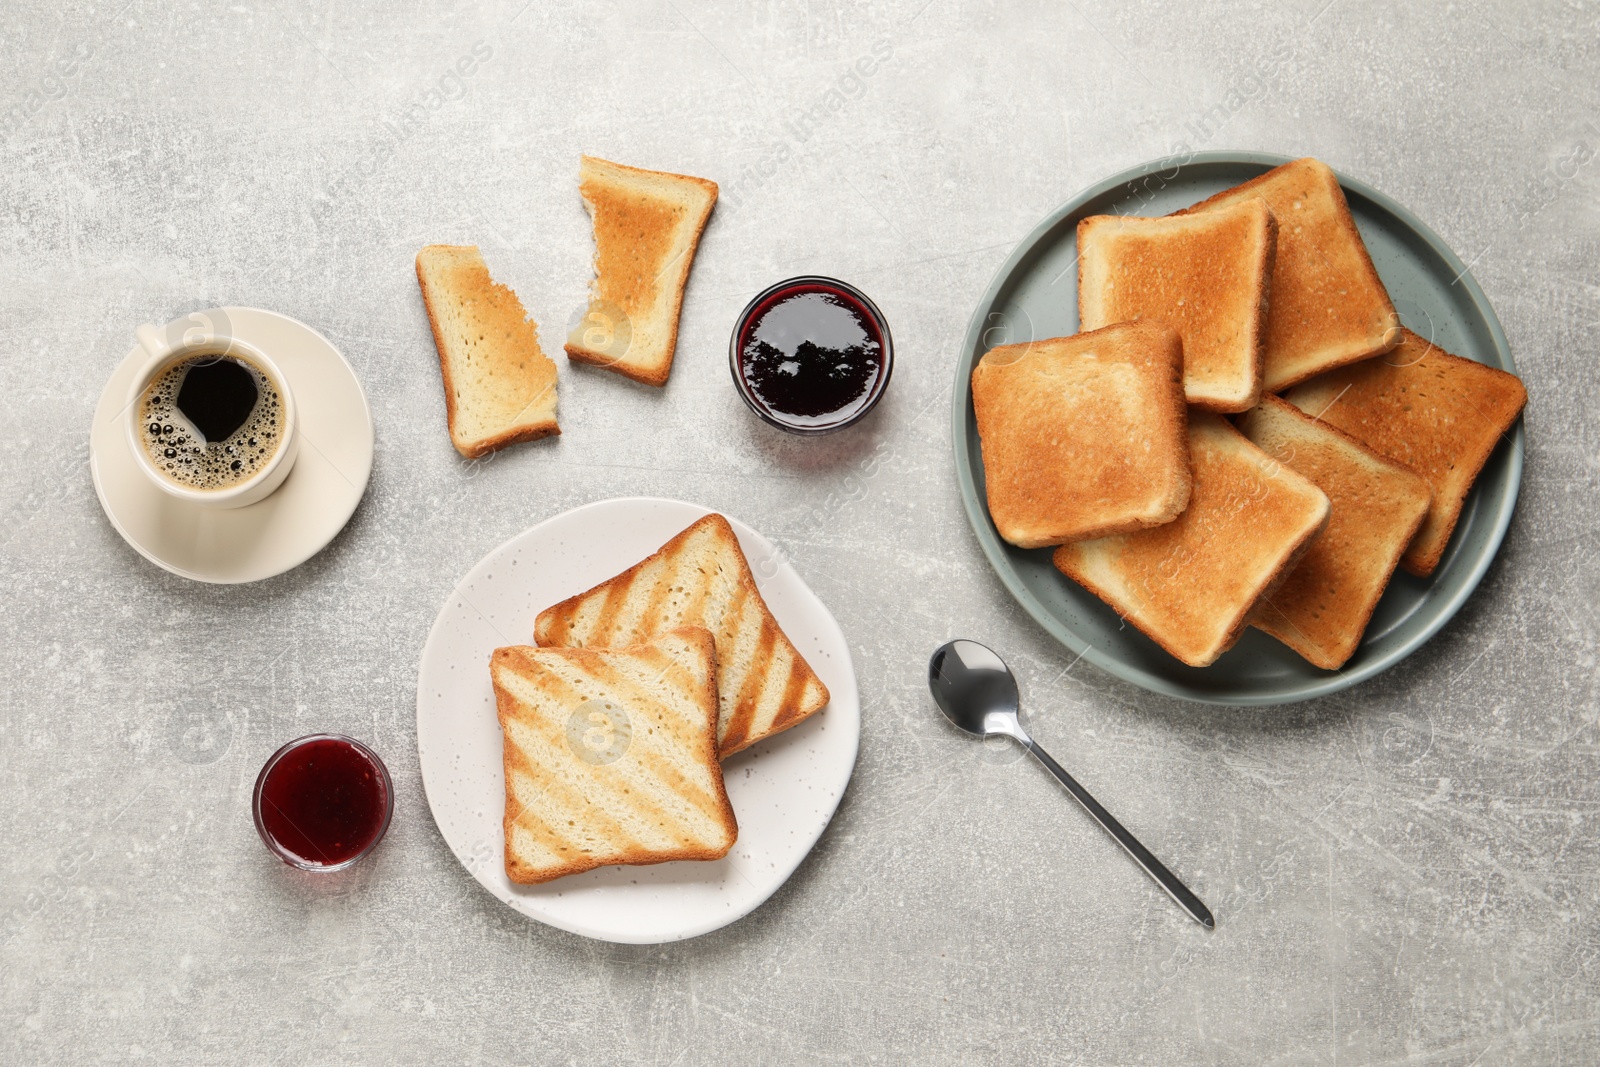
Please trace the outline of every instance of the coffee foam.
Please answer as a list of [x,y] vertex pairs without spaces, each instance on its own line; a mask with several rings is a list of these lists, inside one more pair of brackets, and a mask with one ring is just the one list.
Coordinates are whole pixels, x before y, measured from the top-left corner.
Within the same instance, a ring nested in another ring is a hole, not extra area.
[[[155,378],[141,395],[138,436],[155,469],[178,485],[201,490],[224,490],[240,484],[261,471],[277,452],[284,430],[284,407],[277,385],[255,364],[241,355],[211,353],[180,360]],[[256,383],[257,401],[246,421],[228,438],[208,443],[176,406],[179,391],[190,367],[225,358],[247,369]]]

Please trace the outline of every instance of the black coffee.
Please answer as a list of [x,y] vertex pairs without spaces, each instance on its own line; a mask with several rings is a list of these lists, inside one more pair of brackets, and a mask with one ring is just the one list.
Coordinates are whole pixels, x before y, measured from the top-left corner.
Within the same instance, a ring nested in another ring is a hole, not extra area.
[[251,478],[270,461],[282,438],[284,423],[283,403],[276,384],[257,365],[238,355],[202,355],[178,362],[152,381],[140,400],[141,442],[156,468],[178,484],[199,489],[223,490]]
[[230,437],[241,428],[254,410],[260,394],[255,375],[237,362],[226,358],[192,365],[184,377],[176,398],[176,407],[206,441],[221,441]]

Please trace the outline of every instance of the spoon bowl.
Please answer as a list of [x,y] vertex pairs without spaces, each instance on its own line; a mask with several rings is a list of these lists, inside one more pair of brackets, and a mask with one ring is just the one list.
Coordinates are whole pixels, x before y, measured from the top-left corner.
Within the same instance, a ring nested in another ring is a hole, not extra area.
[[939,648],[929,660],[929,684],[936,704],[951,722],[965,732],[979,736],[1002,734],[1018,738],[1020,697],[1015,678],[998,655],[984,645],[968,640],[961,639],[949,642]]

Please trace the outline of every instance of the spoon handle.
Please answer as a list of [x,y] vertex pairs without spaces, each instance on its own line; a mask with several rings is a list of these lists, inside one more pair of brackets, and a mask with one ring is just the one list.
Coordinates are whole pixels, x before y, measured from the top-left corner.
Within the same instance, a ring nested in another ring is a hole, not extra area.
[[1128,831],[1082,786],[1041,747],[1030,739],[1023,743],[1027,749],[1071,794],[1100,826],[1109,833],[1140,866],[1194,919],[1209,929],[1215,929],[1215,920],[1205,904]]

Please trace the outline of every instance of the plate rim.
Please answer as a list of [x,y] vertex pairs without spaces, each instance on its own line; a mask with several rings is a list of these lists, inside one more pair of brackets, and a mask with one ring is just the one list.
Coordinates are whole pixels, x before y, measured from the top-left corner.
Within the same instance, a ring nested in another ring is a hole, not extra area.
[[[419,774],[433,824],[451,855],[473,881],[492,899],[528,920],[591,939],[618,944],[667,944],[702,936],[738,922],[762,907],[784,886],[815,849],[834,820],[852,782],[860,751],[861,720],[859,684],[847,636],[832,612],[794,567],[787,554],[756,528],[725,511],[674,498],[651,496],[620,496],[593,500],[564,510],[520,530],[480,555],[452,586],[435,617],[419,655],[416,691],[417,743]],[[855,709],[848,735],[849,749],[838,794],[815,836],[759,897],[733,915],[714,915],[701,922],[675,927],[665,935],[640,938],[621,937],[578,923],[529,913],[500,898],[461,858],[443,830],[429,785],[422,748],[423,685],[422,669],[437,639],[447,611],[469,579],[489,561],[532,532],[580,512],[616,504],[669,505],[686,508],[702,515],[721,514],[738,528],[744,527],[772,547],[775,559],[788,568],[837,634],[844,668],[851,680]]]
[[[1200,164],[1260,166],[1263,172],[1302,157],[1260,151],[1221,149],[1189,153],[1182,164],[1169,154],[1126,168],[1077,192],[1049,213],[1024,236],[994,274],[975,307],[957,357],[951,412],[951,442],[962,506],[989,565],[1015,601],[1052,637],[1105,673],[1159,695],[1218,706],[1263,707],[1296,703],[1347,690],[1389,669],[1433,638],[1460,610],[1498,556],[1519,499],[1525,452],[1524,419],[1519,415],[1507,437],[1505,490],[1492,503],[1496,510],[1492,526],[1477,555],[1448,594],[1438,599],[1432,617],[1409,639],[1353,670],[1332,672],[1288,693],[1237,693],[1202,690],[1138,667],[1097,649],[1050,612],[1021,579],[1010,562],[981,497],[968,456],[970,441],[967,419],[971,410],[970,381],[988,314],[995,309],[998,294],[1012,279],[1020,263],[1068,216],[1115,188],[1166,170]],[[1513,374],[1517,369],[1499,318],[1467,265],[1425,222],[1403,205],[1371,185],[1334,170],[1341,187],[1364,198],[1396,217],[1453,271],[1487,330],[1501,368]]]

